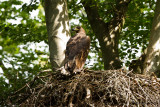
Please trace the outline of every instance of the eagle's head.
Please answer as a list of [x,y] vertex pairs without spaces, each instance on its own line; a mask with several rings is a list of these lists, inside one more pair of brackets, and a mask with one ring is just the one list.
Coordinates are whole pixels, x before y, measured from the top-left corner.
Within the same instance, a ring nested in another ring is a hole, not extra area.
[[84,32],[85,34],[85,30],[80,26],[78,26],[72,29],[72,31],[75,31],[77,33]]

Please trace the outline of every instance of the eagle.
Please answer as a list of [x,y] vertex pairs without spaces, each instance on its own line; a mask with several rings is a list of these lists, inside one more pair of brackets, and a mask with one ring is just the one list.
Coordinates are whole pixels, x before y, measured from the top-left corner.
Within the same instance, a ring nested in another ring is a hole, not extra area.
[[76,74],[74,73],[81,72],[83,68],[83,67],[88,56],[90,45],[90,37],[86,35],[85,31],[82,27],[78,26],[74,28],[71,30],[76,32],[76,34],[75,35],[71,37],[67,43],[66,47],[65,56],[65,61],[64,66],[65,70],[71,74]]

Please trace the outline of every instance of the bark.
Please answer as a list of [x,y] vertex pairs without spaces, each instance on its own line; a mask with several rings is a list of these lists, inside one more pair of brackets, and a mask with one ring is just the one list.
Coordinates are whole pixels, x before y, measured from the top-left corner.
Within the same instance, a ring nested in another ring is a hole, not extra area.
[[125,18],[125,14],[127,10],[129,4],[131,0],[125,0],[127,1],[120,0],[116,0],[116,3],[115,12],[111,21],[107,23],[104,22],[100,17],[98,12],[98,8],[96,2],[93,0],[82,0],[82,3],[84,7],[87,14],[88,19],[94,32],[96,36],[99,41],[102,53],[102,55],[104,63],[104,68],[107,69],[116,69],[121,68],[121,62],[119,59],[118,45],[119,43],[119,36],[122,28],[124,24]]
[[143,73],[147,75],[149,75],[153,73],[153,72],[158,76],[160,77],[160,0],[157,0],[156,6],[155,13],[152,25],[151,33],[148,47],[147,51],[147,55],[144,63],[144,69]]
[[68,40],[70,35],[69,28],[69,19],[68,15],[67,4],[66,0],[45,0],[45,11],[46,23],[48,35],[49,48],[50,54],[50,61],[53,69],[54,68],[58,68],[63,66],[63,62],[65,58],[65,52],[66,44]]

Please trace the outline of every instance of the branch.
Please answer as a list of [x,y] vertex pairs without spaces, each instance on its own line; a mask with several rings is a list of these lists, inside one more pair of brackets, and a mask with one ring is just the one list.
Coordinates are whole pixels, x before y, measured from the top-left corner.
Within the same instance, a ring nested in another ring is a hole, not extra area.
[[104,24],[105,26],[106,24],[100,17],[98,11],[97,3],[93,0],[81,0],[81,2],[83,5],[87,14],[88,19],[91,25],[93,30],[95,31],[93,32],[97,33],[98,29],[97,31],[97,28],[100,29],[101,32],[104,28]]
[[110,25],[111,29],[115,29],[117,26],[117,30],[119,30],[119,32],[120,32],[124,24],[125,20],[125,15],[127,11],[129,3],[133,0],[116,0],[116,5],[114,9],[114,14],[112,19],[111,20]]

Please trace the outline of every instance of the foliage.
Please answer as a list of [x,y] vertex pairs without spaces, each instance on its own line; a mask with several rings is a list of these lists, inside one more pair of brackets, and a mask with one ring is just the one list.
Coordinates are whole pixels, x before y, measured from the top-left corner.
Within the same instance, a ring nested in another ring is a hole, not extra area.
[[121,34],[120,43],[120,55],[121,59],[129,58],[127,59],[129,59],[126,64],[128,67],[129,63],[129,60],[137,58],[136,57],[136,55],[140,49],[142,53],[142,54],[147,47],[150,33],[153,16],[154,14],[155,2],[154,0],[148,0],[144,2],[138,0],[134,0],[129,6],[128,11],[126,17],[126,21],[123,29],[124,29]]
[[[9,1],[4,1],[0,2],[0,34],[0,67],[1,67],[3,71],[0,75],[0,90],[1,88],[0,95],[1,95],[0,100],[0,105],[4,105],[3,104],[8,95],[12,94],[13,92],[21,87],[28,81],[32,79],[39,71],[44,69],[49,68],[48,59],[48,57],[42,55],[48,55],[48,52],[46,46],[41,47],[44,49],[37,48],[33,50],[30,45],[34,43],[45,41],[47,44],[47,39],[45,23],[42,7],[39,3],[35,2],[29,5],[25,4],[22,3],[22,1],[16,0],[7,0]],[[31,16],[30,12],[34,10],[38,8],[39,12],[37,18],[31,18]]]
[[[0,54],[0,66],[3,70],[3,72],[0,76],[0,89],[3,91],[0,91],[1,98],[0,99],[0,103],[4,103],[4,101],[7,97],[11,93],[21,87],[25,83],[30,80],[40,71],[49,68],[48,57],[44,57],[44,55],[48,55],[48,51],[44,50],[33,49],[29,48],[30,44],[39,42],[40,44],[43,40],[47,44],[47,33],[45,23],[45,18],[42,4],[43,0],[40,1],[36,0],[31,0],[30,4],[24,3],[18,0],[4,0],[0,2]],[[136,58],[136,54],[138,50],[142,48],[142,52],[147,46],[151,27],[151,22],[153,17],[155,5],[155,0],[147,0],[145,1],[133,0],[130,4],[127,12],[125,24],[121,33],[120,38],[119,45],[119,49],[120,59],[127,61],[126,66],[130,63],[129,61]],[[94,34],[88,21],[87,16],[83,7],[79,0],[67,0],[68,2],[69,17],[71,21],[69,26],[75,26],[77,22],[85,28],[86,32],[91,38],[91,48],[89,56],[86,64],[90,64],[90,68],[96,70],[100,70],[104,68],[103,65],[102,53],[100,49],[98,41]],[[109,22],[113,16],[114,12],[115,0],[96,0],[97,5],[99,14],[103,21]],[[37,10],[38,10],[38,15],[34,19],[31,15],[31,12]],[[19,21],[19,23],[16,22]],[[47,47],[44,48],[47,49]]]

